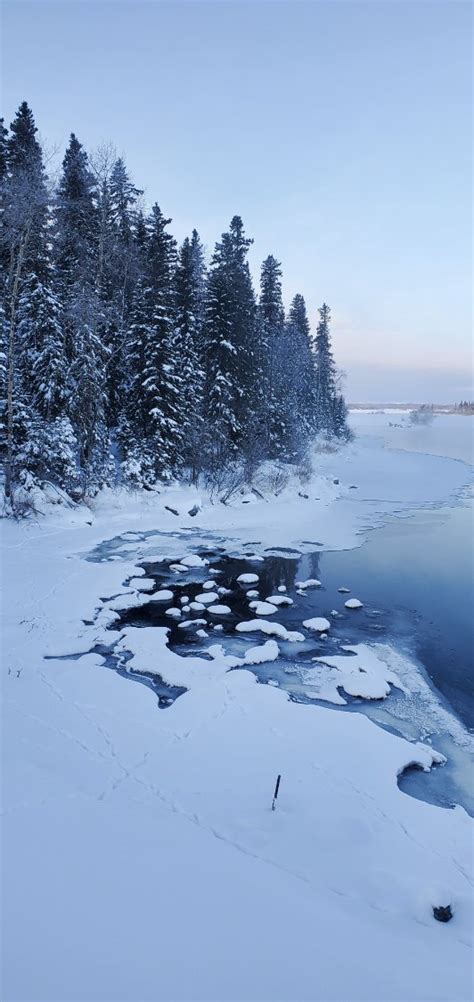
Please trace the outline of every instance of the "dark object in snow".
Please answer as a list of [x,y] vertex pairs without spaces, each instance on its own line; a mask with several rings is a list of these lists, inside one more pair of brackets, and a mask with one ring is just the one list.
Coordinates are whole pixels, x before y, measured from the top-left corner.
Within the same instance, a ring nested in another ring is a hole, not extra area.
[[308,495],[304,493],[299,491],[298,494],[298,496],[305,499],[309,499],[309,495]]
[[259,490],[252,486],[251,490],[254,495],[260,499],[264,501],[268,501],[265,497]]
[[358,489],[358,486],[356,485],[351,485],[350,484],[349,489]]
[[447,904],[449,905],[443,906],[433,906],[433,916],[437,921],[445,923],[451,920],[453,916],[451,905]]
[[333,480],[333,484],[338,485],[339,485],[340,482],[338,478],[336,478]]
[[276,810],[275,809],[276,802],[278,795],[280,784],[281,779],[281,775],[279,774],[277,778],[272,805],[272,811]]
[[190,510],[188,512],[189,515],[193,517],[197,515],[198,514],[200,510],[200,506],[198,504],[194,504]]
[[174,515],[179,516],[179,512],[175,509],[167,505],[164,505],[165,509],[169,511],[174,514]]

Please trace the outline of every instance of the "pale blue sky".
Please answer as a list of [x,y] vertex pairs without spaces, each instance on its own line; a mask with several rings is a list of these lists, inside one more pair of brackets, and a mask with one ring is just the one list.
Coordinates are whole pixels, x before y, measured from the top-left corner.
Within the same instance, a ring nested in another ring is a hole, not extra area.
[[301,290],[315,324],[317,307],[324,299],[332,306],[336,359],[347,372],[347,397],[353,400],[457,399],[470,394],[471,342],[470,260],[470,148],[471,7],[467,2],[399,0],[307,2],[182,2],[9,0],[3,4],[3,109],[9,122],[22,98],[31,103],[43,140],[61,154],[72,130],[89,150],[110,139],[124,156],[136,182],[173,219],[172,230],[180,240],[196,225],[210,251],[233,214],[242,214],[248,233],[255,238],[250,260],[256,280],[261,260],[271,252],[283,262],[285,301]]

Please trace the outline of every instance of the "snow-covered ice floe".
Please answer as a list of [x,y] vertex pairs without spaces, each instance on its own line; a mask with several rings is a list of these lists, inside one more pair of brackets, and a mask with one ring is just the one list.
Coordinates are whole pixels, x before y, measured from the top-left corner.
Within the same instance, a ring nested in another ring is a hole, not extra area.
[[310,685],[317,687],[321,698],[327,701],[341,704],[345,701],[338,691],[342,688],[347,695],[369,699],[383,699],[389,696],[391,684],[406,693],[406,688],[396,674],[390,670],[386,662],[374,652],[372,648],[365,644],[360,644],[355,646],[343,646],[344,655],[318,657],[312,660],[323,667],[306,673],[305,677]]
[[358,599],[356,598],[352,598],[344,602],[345,607],[349,609],[359,609],[363,607],[363,603]]
[[237,579],[238,583],[243,584],[253,584],[258,582],[259,578],[258,574],[250,573],[241,573]]

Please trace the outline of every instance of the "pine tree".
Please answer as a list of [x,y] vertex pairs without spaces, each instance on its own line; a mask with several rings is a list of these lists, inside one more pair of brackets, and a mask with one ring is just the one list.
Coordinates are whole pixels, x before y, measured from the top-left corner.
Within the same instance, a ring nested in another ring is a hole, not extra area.
[[300,294],[296,294],[290,306],[287,323],[289,370],[294,427],[293,439],[296,452],[301,454],[316,431],[315,420],[315,397],[316,383],[315,364],[309,324],[304,297]]
[[180,360],[180,369],[183,385],[183,412],[182,421],[184,444],[183,454],[186,464],[191,467],[191,477],[194,482],[202,460],[203,440],[203,414],[204,366],[203,333],[205,298],[205,269],[203,248],[197,231],[193,230],[191,239],[186,238],[180,248],[176,273],[176,328],[175,351]]
[[113,164],[108,185],[107,198],[108,209],[106,255],[104,266],[104,280],[101,295],[104,313],[103,326],[103,340],[109,350],[109,360],[107,368],[107,416],[109,425],[116,427],[120,421],[122,406],[121,386],[124,361],[124,342],[129,321],[134,287],[141,274],[140,252],[135,239],[137,220],[135,205],[142,192],[131,183],[123,158],[119,158]]
[[248,249],[252,241],[245,236],[241,217],[234,216],[229,231],[223,234],[221,242],[217,243],[211,263],[208,285],[207,312],[205,329],[206,347],[206,414],[213,443],[213,453],[219,462],[231,451],[237,452],[247,433],[254,430],[256,418],[256,402],[259,374],[256,363],[256,306],[247,258]]
[[[147,266],[140,302],[135,296],[132,322],[126,348],[126,364],[129,382],[137,401],[137,414],[136,419],[129,413],[128,423],[133,441],[141,439],[142,465],[153,472],[154,478],[171,476],[183,466],[184,415],[185,411],[184,388],[176,346],[176,308],[175,285],[176,247],[174,239],[166,230],[171,220],[164,218],[159,206],[154,204],[148,224],[148,233],[146,247]],[[137,361],[141,365],[141,358],[144,365],[138,370]]]
[[93,288],[96,279],[98,219],[94,200],[95,182],[89,166],[87,154],[73,132],[63,162],[56,203],[56,266],[59,277],[66,292],[72,287],[82,287],[87,283]]
[[113,220],[122,245],[130,246],[132,242],[135,222],[134,207],[139,197],[144,192],[134,186],[129,177],[124,160],[119,157],[115,162],[111,175],[110,184],[110,197]]
[[9,259],[8,273],[4,281],[5,319],[3,330],[6,360],[1,423],[5,430],[3,446],[5,453],[5,493],[8,503],[12,502],[14,483],[19,474],[21,464],[19,458],[21,448],[27,437],[34,418],[33,403],[22,375],[26,370],[26,359],[22,358],[17,335],[19,301],[26,275],[35,275],[40,281],[44,274],[48,197],[41,148],[36,138],[37,131],[32,113],[27,104],[23,101],[11,126],[9,138],[2,130],[2,154],[4,166],[4,181],[2,187],[2,209],[3,235],[2,258]]
[[330,308],[324,302],[319,311],[320,319],[317,329],[316,338],[316,420],[317,430],[331,436],[334,432],[334,403],[336,395],[336,381],[335,366],[331,347],[329,326],[330,322]]
[[286,375],[284,361],[284,312],[281,281],[282,272],[281,264],[270,254],[262,263],[260,285],[260,296],[258,314],[259,325],[258,336],[258,349],[262,373],[261,388],[261,410],[265,433],[264,440],[265,454],[271,457],[280,457],[285,439],[286,417]]
[[95,318],[89,297],[85,295],[77,304],[75,335],[75,356],[71,366],[72,399],[70,413],[78,445],[79,481],[82,496],[93,494],[105,483],[109,482],[112,475],[108,431],[106,421],[106,390],[105,371],[107,359],[107,351],[96,332]]

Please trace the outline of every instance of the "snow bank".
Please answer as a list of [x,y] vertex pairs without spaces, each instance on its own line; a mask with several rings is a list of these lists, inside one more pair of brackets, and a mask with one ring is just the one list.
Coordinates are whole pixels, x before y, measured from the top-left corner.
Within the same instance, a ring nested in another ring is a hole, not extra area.
[[129,583],[130,587],[137,589],[139,591],[152,591],[155,587],[155,583],[154,579],[145,577],[135,577],[130,579]]

